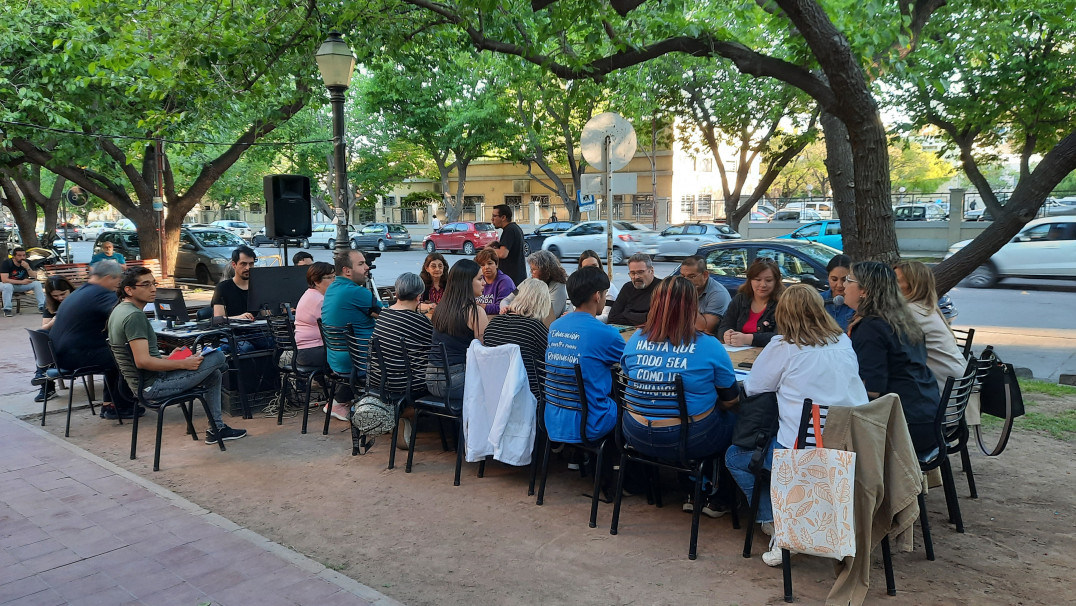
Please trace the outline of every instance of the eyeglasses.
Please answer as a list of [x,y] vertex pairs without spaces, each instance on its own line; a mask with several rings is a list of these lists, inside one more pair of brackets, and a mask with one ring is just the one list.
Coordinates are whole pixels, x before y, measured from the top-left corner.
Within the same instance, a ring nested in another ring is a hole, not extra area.
[[322,281],[335,279],[335,274],[329,274],[322,276],[320,280]]
[[857,283],[858,285],[859,281],[857,279],[850,277],[846,277],[845,279],[844,277],[844,282],[849,283]]
[[135,287],[148,287],[150,286],[157,287],[159,283],[155,281],[147,281],[135,283]]
[[681,274],[681,276],[689,280],[694,280],[698,278],[702,274]]
[[644,275],[648,272],[652,272],[653,271],[652,267],[647,269],[638,271],[629,271],[628,274],[631,277],[640,276]]

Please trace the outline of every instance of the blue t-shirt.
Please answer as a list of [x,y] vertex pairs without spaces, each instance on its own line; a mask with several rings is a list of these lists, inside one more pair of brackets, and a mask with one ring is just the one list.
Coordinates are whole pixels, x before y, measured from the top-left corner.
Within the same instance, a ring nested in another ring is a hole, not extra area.
[[622,368],[630,378],[649,381],[672,381],[677,373],[682,377],[688,414],[694,416],[712,409],[718,400],[717,390],[732,387],[736,380],[733,364],[723,345],[713,336],[697,333],[694,343],[674,346],[668,341],[652,343],[644,337],[641,330],[637,330],[628,341],[623,353]]
[[107,260],[114,261],[122,266],[126,263],[125,258],[122,254],[114,251],[112,255],[110,256],[102,252],[97,253],[92,256],[90,265],[102,260]]
[[842,330],[847,331],[850,323],[855,314],[855,310],[844,304],[837,305],[833,300],[832,290],[827,290],[820,293],[824,301],[824,307],[828,314],[835,319]]
[[[326,291],[322,306],[322,321],[325,326],[344,327],[350,322],[353,326],[354,335],[369,339],[375,327],[375,319],[370,313],[371,309],[380,309],[381,303],[375,300],[370,290],[343,276],[337,276]],[[351,360],[347,351],[340,352],[327,350],[327,358],[330,366],[336,373],[347,374],[352,370]]]
[[[554,321],[550,328],[546,358],[547,363],[565,366],[580,364],[585,391],[589,407],[586,430],[588,439],[594,440],[606,435],[614,428],[616,420],[616,404],[612,396],[612,376],[609,368],[621,358],[626,343],[616,328],[602,323],[587,312],[573,312]],[[580,424],[579,413],[559,407],[547,402],[545,409],[545,422],[549,439],[559,442],[580,443]]]

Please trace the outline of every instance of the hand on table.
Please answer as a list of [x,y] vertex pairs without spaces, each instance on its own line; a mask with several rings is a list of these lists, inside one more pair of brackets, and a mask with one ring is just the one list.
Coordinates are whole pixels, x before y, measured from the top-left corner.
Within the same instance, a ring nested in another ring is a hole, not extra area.
[[723,337],[723,342],[727,345],[738,347],[751,346],[753,342],[753,335],[732,330],[727,330]]
[[254,320],[254,315],[249,312],[245,312],[247,313],[240,314],[236,316],[231,316],[231,319],[248,320]]

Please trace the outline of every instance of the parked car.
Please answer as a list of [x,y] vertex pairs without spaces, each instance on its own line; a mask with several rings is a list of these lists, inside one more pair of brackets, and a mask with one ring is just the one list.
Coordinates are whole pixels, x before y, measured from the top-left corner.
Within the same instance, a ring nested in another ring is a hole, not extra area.
[[355,249],[370,250],[376,249],[383,252],[391,247],[409,251],[412,241],[410,233],[404,225],[387,223],[371,223],[362,227],[351,239],[351,248]]
[[763,212],[755,211],[751,211],[749,221],[754,222],[769,222],[771,215],[767,214]]
[[110,221],[92,221],[83,230],[83,235],[85,239],[96,239],[99,234],[106,230],[115,229],[116,222]]
[[123,218],[116,221],[114,229],[121,230],[127,230],[136,231],[137,227],[133,221],[127,218]]
[[565,233],[577,224],[577,222],[569,221],[556,221],[540,226],[532,232],[524,235],[524,255],[528,255],[534,251],[541,250],[544,242],[548,237]]
[[[606,221],[586,221],[578,224],[563,234],[549,237],[543,244],[543,249],[551,252],[559,259],[564,258],[575,261],[583,251],[589,249],[596,251],[603,258],[607,251]],[[622,221],[613,221],[613,246],[612,259],[614,264],[621,264],[631,255],[640,252],[652,255],[657,255],[658,233],[644,226]]]
[[[337,231],[337,223],[315,223],[312,227],[312,233],[310,237],[301,240],[300,245],[303,248],[309,248],[313,245],[322,246],[329,250],[334,249],[336,245]],[[355,231],[349,230],[349,240],[357,235]]]
[[253,237],[253,232],[248,223],[244,221],[232,220],[219,220],[211,223],[212,226],[224,229],[232,232],[244,239],[249,240]]
[[426,236],[423,241],[423,247],[429,254],[437,250],[460,251],[466,255],[473,255],[477,249],[484,247],[497,240],[497,232],[492,223],[484,222],[456,222],[443,225],[440,229]]
[[114,229],[102,231],[97,237],[95,241],[91,256],[102,251],[101,246],[104,242],[112,242],[114,247],[114,251],[123,255],[126,260],[137,260],[141,259],[140,252],[140,246],[137,232],[130,230],[124,230]]
[[769,222],[782,221],[801,221],[801,222],[822,220],[822,218],[817,211],[810,209],[803,209],[783,210],[778,211],[768,218]]
[[733,295],[746,279],[747,268],[758,258],[769,258],[775,261],[782,273],[782,280],[785,284],[806,283],[821,291],[828,288],[828,274],[825,266],[840,251],[825,245],[803,240],[752,239],[729,241],[703,245],[695,253],[705,259],[712,278],[723,286]]
[[816,242],[833,248],[839,251],[843,249],[843,242],[841,234],[841,226],[839,220],[824,220],[811,223],[799,228],[788,234],[777,236],[777,239],[796,239]]
[[286,244],[290,246],[301,247],[302,243],[302,238],[285,238],[271,239],[266,234],[266,228],[262,226],[251,239],[251,245],[256,248],[265,245],[278,246],[286,240]]
[[685,257],[693,255],[702,244],[727,240],[742,239],[741,235],[726,224],[690,223],[670,226],[658,234],[656,257]]
[[[21,234],[16,226],[7,231],[7,244],[9,251],[15,247],[22,246]],[[67,241],[58,236],[53,239],[51,248],[58,255],[63,256],[67,254]],[[43,234],[38,234],[39,242],[44,246],[45,244]],[[74,257],[71,262],[75,262]],[[35,247],[26,247],[30,249]]]
[[206,228],[181,229],[180,243],[173,270],[176,279],[193,279],[202,284],[215,284],[220,281],[229,265],[232,252],[236,247],[247,244],[244,240],[234,233],[224,229],[212,227]]
[[894,210],[894,219],[897,221],[946,221],[947,215],[944,208],[936,204],[907,204],[898,206]]
[[975,221],[982,220],[982,216],[984,212],[985,208],[983,206],[978,208],[965,210],[963,217],[965,221]]
[[71,222],[63,223],[62,222],[57,224],[56,229],[56,235],[68,241],[80,241],[84,239],[84,228],[81,226]]
[[[1035,279],[1076,279],[1076,214],[1068,216],[1060,216],[1037,219],[1029,222],[1009,243],[1005,245],[986,262],[971,273],[964,281],[973,288],[988,288],[1005,278],[1013,277]],[[949,249],[946,259],[969,244],[971,239],[954,243]]]

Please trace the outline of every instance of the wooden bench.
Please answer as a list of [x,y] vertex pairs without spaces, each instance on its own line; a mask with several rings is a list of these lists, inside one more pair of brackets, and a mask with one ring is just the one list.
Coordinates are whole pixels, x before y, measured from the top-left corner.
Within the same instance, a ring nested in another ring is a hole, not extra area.
[[[70,264],[59,264],[45,266],[42,271],[38,271],[38,279],[43,282],[50,276],[56,276],[65,278],[76,288],[88,280],[90,265],[86,263],[74,263]],[[144,260],[131,260],[126,262],[127,268],[142,267],[148,267],[159,285],[165,287],[174,287],[174,280],[170,278],[166,279],[162,276],[160,263],[158,259],[146,259]]]

